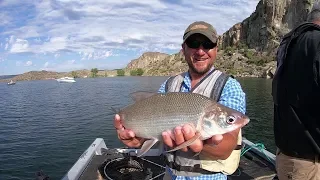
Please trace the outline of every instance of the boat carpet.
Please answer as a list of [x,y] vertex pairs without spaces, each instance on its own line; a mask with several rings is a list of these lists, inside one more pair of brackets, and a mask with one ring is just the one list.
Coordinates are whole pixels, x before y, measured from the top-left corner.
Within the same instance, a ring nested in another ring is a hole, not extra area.
[[[105,172],[111,179],[141,179],[162,179],[164,170],[166,170],[161,166],[165,166],[164,164],[163,157],[161,156],[144,157],[147,161],[140,158],[132,157],[124,154],[116,153],[116,151],[111,149],[105,150],[102,155],[95,155],[89,164],[80,177],[79,180],[105,180],[109,179],[105,176]],[[240,165],[237,171],[233,174],[227,177],[230,180],[250,180],[248,179],[270,180],[274,179],[275,175],[276,175],[274,167],[271,163],[249,151],[242,156],[240,161]],[[151,163],[149,161],[153,162],[160,165],[158,166]]]

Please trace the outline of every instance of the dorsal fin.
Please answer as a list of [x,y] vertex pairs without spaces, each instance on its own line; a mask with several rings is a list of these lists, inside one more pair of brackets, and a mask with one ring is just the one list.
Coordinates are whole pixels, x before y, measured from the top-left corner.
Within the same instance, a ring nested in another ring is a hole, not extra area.
[[140,101],[144,99],[148,98],[158,93],[153,92],[139,91],[138,91],[130,94],[131,97],[135,102]]

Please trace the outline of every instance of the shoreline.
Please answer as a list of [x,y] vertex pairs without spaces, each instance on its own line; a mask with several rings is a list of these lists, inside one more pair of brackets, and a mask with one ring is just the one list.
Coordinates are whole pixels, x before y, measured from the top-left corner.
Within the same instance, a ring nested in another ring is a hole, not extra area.
[[[12,81],[17,82],[34,81],[45,81],[43,80],[50,81],[56,81],[56,79],[54,78],[35,79],[18,80],[13,78],[8,78],[10,79],[2,79],[1,78],[0,83],[7,83],[11,81],[9,80],[14,80]],[[169,75],[167,76],[160,75],[158,76],[115,76],[99,77],[90,78],[92,77],[82,78],[84,77],[76,78],[74,79],[88,79],[105,78],[109,78],[126,77],[142,77],[140,78],[147,77],[170,77]],[[234,76],[234,78],[246,78],[263,79],[273,79],[271,78],[262,77],[256,76]]]

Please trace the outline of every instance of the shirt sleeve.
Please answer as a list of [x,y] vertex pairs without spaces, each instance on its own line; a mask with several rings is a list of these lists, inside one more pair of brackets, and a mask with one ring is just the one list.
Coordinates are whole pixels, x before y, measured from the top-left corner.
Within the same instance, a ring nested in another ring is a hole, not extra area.
[[236,110],[244,114],[246,113],[246,95],[242,89],[241,85],[240,84],[236,79],[230,78],[229,78],[226,83],[222,91],[221,96],[219,102],[220,103],[228,107]]
[[165,86],[168,79],[164,82],[163,82],[158,90],[158,93],[165,93]]
[[[314,75],[317,79],[318,86],[320,86],[320,53],[317,58],[316,56],[315,64],[314,62],[314,66],[315,72],[314,70],[315,75]],[[317,50],[319,53],[320,49],[320,44],[318,46],[318,50]]]

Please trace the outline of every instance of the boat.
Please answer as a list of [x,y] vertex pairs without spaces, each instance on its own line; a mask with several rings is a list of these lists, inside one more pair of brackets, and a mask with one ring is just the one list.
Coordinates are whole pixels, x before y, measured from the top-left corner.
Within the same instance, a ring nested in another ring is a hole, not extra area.
[[[144,157],[137,157],[136,155],[139,149],[132,149],[124,147],[122,148],[108,148],[102,138],[96,138],[92,144],[87,148],[75,163],[62,178],[62,180],[80,180],[97,179],[101,180],[122,179],[141,179],[146,180],[162,179],[164,175],[165,171],[164,157],[161,154],[158,149],[151,149],[146,153]],[[259,143],[255,144],[243,137],[243,144],[239,168],[233,174],[228,176],[228,180],[245,180],[249,179],[270,180],[274,180],[278,179],[276,174],[275,165],[275,155],[264,148],[263,144]]]
[[11,81],[6,84],[11,85],[15,85],[17,83],[15,82],[11,80],[9,80]]
[[57,80],[59,82],[73,83],[76,82],[74,78],[72,77],[63,77],[55,80]]

